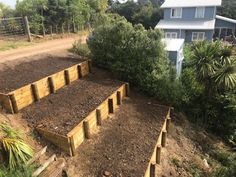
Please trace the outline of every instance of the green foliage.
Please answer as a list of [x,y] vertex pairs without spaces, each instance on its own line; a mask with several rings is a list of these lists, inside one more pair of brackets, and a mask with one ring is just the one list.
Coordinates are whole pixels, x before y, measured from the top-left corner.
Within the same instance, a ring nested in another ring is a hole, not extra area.
[[93,62],[98,66],[110,70],[118,78],[122,80],[127,81],[136,86],[142,91],[151,96],[158,97],[158,99],[166,103],[173,104],[177,103],[180,96],[181,88],[181,83],[175,79],[175,73],[170,65],[165,52],[163,43],[161,41],[162,33],[158,30],[147,30],[141,25],[134,25],[134,26],[123,18],[110,17],[105,24],[96,28],[90,36],[88,40],[88,45],[91,51]]
[[32,156],[33,155],[33,151],[22,139],[19,132],[18,132],[14,130],[10,127],[4,124],[3,123],[0,127],[2,132],[4,133],[4,137],[0,139],[0,141],[1,149],[4,155],[7,159],[7,164],[10,170],[15,169],[20,166],[24,165]]
[[10,170],[11,169],[4,167],[6,166],[0,166],[0,177],[31,177],[34,169],[34,166],[23,166],[16,168],[18,169]]
[[232,153],[232,154],[219,151],[218,151],[214,153],[214,155],[215,159],[219,161],[222,165],[223,166],[218,167],[216,171],[212,174],[212,177],[231,177],[236,176],[236,157],[234,153]]
[[42,29],[46,26],[49,32],[49,26],[56,26],[61,29],[61,27],[73,28],[74,32],[82,27],[90,27],[90,24],[93,24],[93,20],[95,17],[99,17],[108,9],[108,4],[107,0],[22,0],[17,2],[16,7],[14,15],[19,16],[28,16],[30,24],[31,32],[34,33],[42,33]]
[[231,18],[236,19],[236,1],[234,0],[222,0],[222,6],[218,8],[217,9],[217,14],[228,17],[229,18]]
[[153,28],[155,27],[157,23],[162,17],[162,13],[160,9],[160,7],[158,3],[152,2],[148,0],[144,1],[139,1],[138,3],[131,1],[121,4],[117,3],[113,5],[112,6],[110,10],[110,11],[114,13],[118,13],[119,15],[124,16],[127,20],[133,24],[137,24],[141,23],[146,29]]
[[13,13],[13,9],[11,9],[11,7],[4,4],[0,2],[0,19],[4,17],[4,18],[11,17],[12,17]]
[[69,51],[83,57],[89,58],[90,56],[90,51],[87,45],[88,44],[82,44],[81,41],[76,41],[74,42],[72,47]]
[[182,98],[182,104],[185,105],[184,109],[191,119],[202,124],[213,132],[218,134],[233,144],[235,143],[236,115],[236,99],[235,95],[236,81],[236,64],[235,66],[236,59],[232,55],[232,47],[224,46],[221,42],[217,41],[212,43],[204,41],[205,42],[199,42],[186,47],[185,54],[186,61],[184,64],[184,69],[181,77],[182,85],[185,91]]

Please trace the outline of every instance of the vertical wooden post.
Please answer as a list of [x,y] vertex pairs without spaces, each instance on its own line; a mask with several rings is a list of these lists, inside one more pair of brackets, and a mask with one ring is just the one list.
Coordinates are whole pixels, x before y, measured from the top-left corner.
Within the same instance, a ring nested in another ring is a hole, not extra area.
[[151,163],[150,168],[150,177],[155,177],[155,173],[156,169],[155,171],[156,165],[153,163]]
[[43,37],[45,37],[45,27],[43,21],[42,23],[42,27]]
[[53,79],[52,77],[49,77],[48,80],[50,91],[50,93],[55,93],[55,88],[54,84]]
[[130,88],[129,83],[127,83],[125,84],[126,96],[129,97],[130,95]]
[[66,85],[69,85],[71,83],[70,79],[69,70],[65,70],[64,73]]
[[37,85],[35,84],[31,84],[31,89],[34,99],[35,102],[39,101],[40,97],[39,99],[39,94]]
[[58,34],[58,26],[56,24],[55,28],[56,30],[56,34]]
[[161,142],[162,147],[166,147],[166,145],[167,133],[165,129],[162,133],[162,137]]
[[71,136],[70,138],[69,136],[69,141],[70,145],[71,149],[70,147],[71,153],[70,154],[71,156],[75,156],[76,152],[75,154],[75,149],[73,136]]
[[91,137],[90,129],[89,124],[89,122],[88,121],[84,121],[83,124],[84,132],[85,138],[90,139]]
[[61,29],[63,36],[64,34],[64,28],[62,24]]
[[170,118],[173,118],[174,108],[172,106],[170,109]]
[[50,34],[52,38],[53,35],[53,28],[51,24],[50,29]]
[[108,100],[108,107],[109,113],[114,113],[114,109],[113,100],[114,99],[110,98]]
[[171,118],[167,118],[166,121],[166,130],[169,134],[170,130]]
[[82,72],[81,65],[79,65],[77,66],[78,72],[78,77],[79,79],[82,78]]
[[122,103],[121,92],[119,91],[117,91],[117,105],[121,105]]
[[100,111],[100,109],[96,109],[97,125],[100,126],[102,125],[101,109]]
[[75,25],[74,16],[72,22],[73,29],[73,33],[76,33],[76,29]]
[[15,97],[14,93],[10,95],[9,95],[12,105],[13,109],[13,113],[18,113],[19,110],[18,109],[17,103]]
[[25,15],[24,20],[25,28],[26,34],[28,38],[28,41],[31,42],[32,40],[29,26],[28,17],[26,16]]
[[92,73],[92,61],[90,60],[88,60],[89,72],[90,73]]
[[70,26],[68,22],[67,27],[68,34],[70,34]]
[[158,145],[156,148],[156,164],[160,164],[161,156],[161,145]]

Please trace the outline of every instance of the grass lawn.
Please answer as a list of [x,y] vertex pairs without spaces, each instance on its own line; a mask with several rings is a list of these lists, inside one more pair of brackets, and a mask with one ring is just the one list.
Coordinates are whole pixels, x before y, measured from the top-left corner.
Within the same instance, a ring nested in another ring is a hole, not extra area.
[[6,41],[0,40],[0,52],[3,51],[9,50],[12,49],[16,49],[16,48],[28,46],[33,45],[37,43],[44,42],[49,40],[62,38],[65,37],[70,37],[80,35],[78,36],[83,35],[85,35],[89,33],[87,30],[82,30],[84,31],[78,31],[78,32],[74,34],[72,33],[68,35],[68,34],[63,35],[59,34],[55,35],[52,37],[49,35],[42,39],[34,39],[33,42],[27,42],[26,40],[12,41]]
[[25,41],[0,41],[0,51],[3,51],[11,49],[17,49],[15,48],[22,47],[32,45],[35,43],[33,42],[34,43],[30,42],[32,43]]

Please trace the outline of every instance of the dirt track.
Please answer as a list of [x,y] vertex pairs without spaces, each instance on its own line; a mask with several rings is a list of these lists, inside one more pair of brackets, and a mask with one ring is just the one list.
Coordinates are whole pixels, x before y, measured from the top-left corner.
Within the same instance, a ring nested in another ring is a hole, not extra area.
[[15,60],[21,58],[28,57],[39,54],[46,53],[58,50],[62,50],[69,49],[72,45],[75,40],[81,39],[83,41],[81,42],[86,42],[87,35],[86,37],[86,35],[82,36],[76,36],[68,38],[58,39],[40,43],[36,45],[10,50],[2,52],[0,52],[0,63],[5,63],[3,62]]

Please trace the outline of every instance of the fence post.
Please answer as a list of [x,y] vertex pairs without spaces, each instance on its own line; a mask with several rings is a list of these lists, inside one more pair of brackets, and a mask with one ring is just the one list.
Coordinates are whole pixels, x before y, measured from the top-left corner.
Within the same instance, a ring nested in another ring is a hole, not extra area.
[[58,28],[56,24],[55,26],[56,30],[56,34],[58,34]]
[[64,34],[64,28],[62,23],[61,29],[63,36]]
[[53,28],[51,24],[50,29],[50,34],[52,38],[53,35]]
[[24,20],[25,28],[26,34],[28,38],[28,41],[31,42],[32,40],[30,32],[29,24],[27,15],[26,17],[25,15]]

